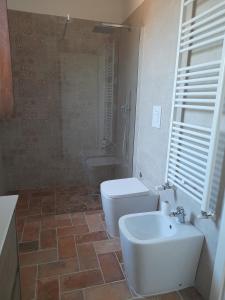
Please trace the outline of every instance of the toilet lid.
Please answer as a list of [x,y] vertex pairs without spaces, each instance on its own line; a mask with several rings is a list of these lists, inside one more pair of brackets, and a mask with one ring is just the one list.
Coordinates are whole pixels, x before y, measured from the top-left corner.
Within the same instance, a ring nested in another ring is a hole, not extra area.
[[145,195],[149,193],[149,189],[141,182],[136,178],[125,178],[127,179],[112,180],[104,182],[101,185],[101,194],[111,198],[116,198],[129,196],[129,197],[141,195]]

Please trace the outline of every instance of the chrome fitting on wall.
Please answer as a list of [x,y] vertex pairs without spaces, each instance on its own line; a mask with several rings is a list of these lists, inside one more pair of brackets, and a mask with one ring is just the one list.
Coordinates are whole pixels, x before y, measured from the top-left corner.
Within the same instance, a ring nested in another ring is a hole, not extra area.
[[165,184],[158,186],[155,187],[156,191],[158,191],[158,192],[172,189],[175,190],[175,186],[172,185],[168,182],[165,183]]
[[200,219],[215,219],[216,217],[216,216],[215,212],[211,211],[209,212],[201,211],[201,214],[197,217]]

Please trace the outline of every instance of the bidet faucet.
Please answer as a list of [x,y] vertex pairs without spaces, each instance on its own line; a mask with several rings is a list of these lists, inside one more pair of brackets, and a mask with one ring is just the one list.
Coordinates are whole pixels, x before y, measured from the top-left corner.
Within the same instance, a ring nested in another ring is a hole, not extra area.
[[177,217],[179,222],[179,223],[184,224],[185,222],[185,211],[183,207],[177,207],[177,210],[176,211],[171,213],[170,216],[173,217]]

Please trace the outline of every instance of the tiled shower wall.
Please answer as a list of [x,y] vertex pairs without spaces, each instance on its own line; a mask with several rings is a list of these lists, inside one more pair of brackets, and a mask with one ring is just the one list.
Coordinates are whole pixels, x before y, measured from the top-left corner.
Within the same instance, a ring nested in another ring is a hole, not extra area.
[[105,51],[110,48],[109,44],[114,42],[110,36],[92,32],[96,22],[73,19],[68,26],[64,37],[65,19],[60,17],[14,11],[9,10],[9,19],[13,69],[15,108],[13,120],[1,121],[0,129],[4,166],[6,170],[6,184],[8,190],[13,190],[29,188],[86,184],[85,169],[82,163],[85,152],[92,154],[101,152],[101,133],[100,128],[104,127],[104,116],[99,114],[103,110],[104,100],[102,91],[107,80],[114,80],[109,78],[104,78]]

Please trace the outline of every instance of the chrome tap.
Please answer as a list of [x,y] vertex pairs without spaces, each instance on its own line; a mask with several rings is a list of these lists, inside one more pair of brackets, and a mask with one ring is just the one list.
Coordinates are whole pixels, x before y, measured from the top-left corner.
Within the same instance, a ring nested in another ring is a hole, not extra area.
[[184,224],[185,222],[185,211],[183,207],[177,207],[177,210],[176,211],[171,213],[170,216],[173,217],[177,217],[179,222],[179,223]]

